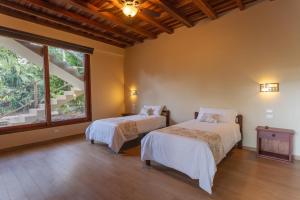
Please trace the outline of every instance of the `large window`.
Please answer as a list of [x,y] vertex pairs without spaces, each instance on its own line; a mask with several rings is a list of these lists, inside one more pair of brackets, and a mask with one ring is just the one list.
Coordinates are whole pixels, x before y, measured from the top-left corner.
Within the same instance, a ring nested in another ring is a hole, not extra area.
[[0,129],[0,133],[14,132],[20,130],[22,131],[27,129],[48,127],[79,122],[89,121],[91,117],[90,110],[89,59],[89,55],[84,52],[76,51],[75,48],[70,48],[70,43],[65,49],[63,42],[56,46],[51,43],[51,45],[47,45],[31,41],[26,41],[23,39],[0,36]]

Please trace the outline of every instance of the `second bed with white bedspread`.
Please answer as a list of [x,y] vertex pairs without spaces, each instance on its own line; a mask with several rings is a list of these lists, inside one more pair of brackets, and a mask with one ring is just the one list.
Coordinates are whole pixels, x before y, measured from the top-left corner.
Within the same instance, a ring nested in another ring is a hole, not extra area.
[[[184,173],[193,179],[199,179],[199,186],[206,191],[211,194],[212,192],[213,181],[217,168],[216,166],[218,161],[216,161],[208,143],[190,137],[186,137],[174,134],[169,134],[164,131],[157,130],[151,132],[142,140],[141,159],[144,160],[153,160],[166,166],[177,170]],[[175,125],[177,127],[194,130],[204,131],[208,134],[211,133],[217,133],[221,138],[225,153],[224,156],[241,140],[240,126],[234,122],[226,123],[213,123],[201,122],[198,120],[192,120]]]
[[118,153],[125,142],[135,139],[140,135],[138,134],[146,133],[153,130],[165,127],[166,125],[166,117],[159,115],[134,115],[130,116],[104,119],[94,121],[86,130],[86,139],[107,144],[114,152]]

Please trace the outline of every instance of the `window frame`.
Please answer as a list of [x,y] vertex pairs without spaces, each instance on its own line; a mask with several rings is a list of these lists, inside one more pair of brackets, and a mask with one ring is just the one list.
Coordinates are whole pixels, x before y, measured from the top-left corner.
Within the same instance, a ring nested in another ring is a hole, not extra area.
[[[46,121],[44,122],[4,127],[0,127],[0,135],[10,134],[13,133],[30,131],[35,130],[75,124],[89,122],[92,120],[91,103],[91,89],[90,66],[90,54],[93,53],[93,49],[91,48],[78,45],[58,40],[32,34],[7,28],[0,26],[0,35],[6,37],[12,38],[29,42],[33,42],[38,43],[43,45],[44,62],[43,65],[44,69],[45,109],[45,117]],[[78,51],[84,54],[84,78],[85,100],[85,112],[86,116],[81,118],[61,120],[59,121],[52,121],[51,117],[50,82],[49,63],[48,46],[50,45],[56,47],[65,49]]]

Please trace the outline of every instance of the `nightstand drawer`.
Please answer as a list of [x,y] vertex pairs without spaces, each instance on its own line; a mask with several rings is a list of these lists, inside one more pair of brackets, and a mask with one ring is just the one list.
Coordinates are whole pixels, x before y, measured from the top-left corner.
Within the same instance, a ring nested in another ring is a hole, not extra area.
[[258,136],[259,138],[270,139],[278,140],[283,141],[289,141],[290,135],[288,134],[283,133],[279,133],[268,131],[260,131]]

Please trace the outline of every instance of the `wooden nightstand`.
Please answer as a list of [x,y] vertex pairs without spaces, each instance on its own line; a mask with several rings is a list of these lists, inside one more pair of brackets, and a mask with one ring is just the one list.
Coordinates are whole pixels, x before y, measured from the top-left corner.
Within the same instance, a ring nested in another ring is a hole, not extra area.
[[136,114],[130,113],[123,113],[120,115],[125,116],[129,116],[134,115]]
[[268,158],[287,162],[293,162],[293,141],[294,131],[289,129],[283,129],[259,126],[256,128],[257,132],[257,156],[260,157]]

